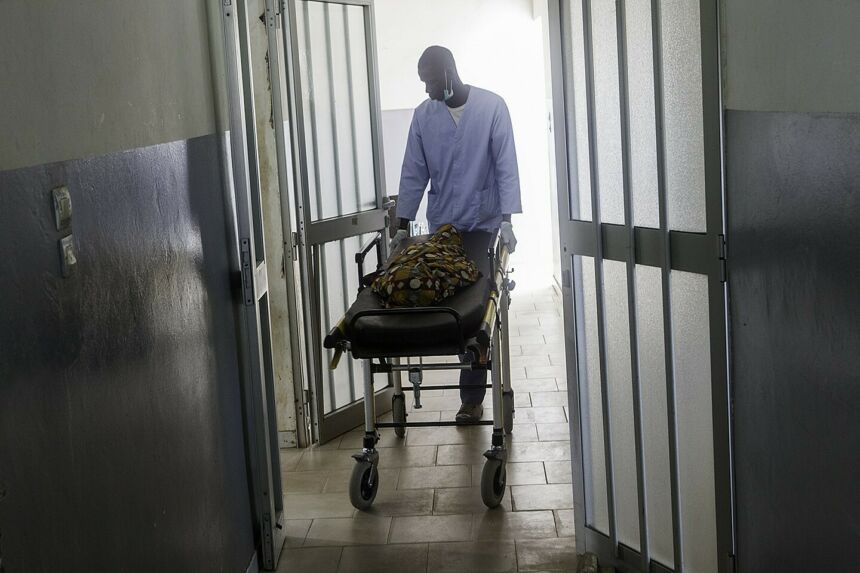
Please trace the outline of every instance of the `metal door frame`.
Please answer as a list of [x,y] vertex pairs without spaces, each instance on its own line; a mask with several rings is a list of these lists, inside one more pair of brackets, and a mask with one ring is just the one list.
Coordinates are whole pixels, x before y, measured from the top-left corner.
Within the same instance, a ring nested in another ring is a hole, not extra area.
[[[623,182],[625,225],[601,223],[596,171],[593,62],[591,46],[590,0],[583,0],[589,157],[592,204],[592,221],[572,220],[570,208],[570,188],[577,185],[575,157],[575,118],[573,110],[571,4],[569,0],[548,0],[559,220],[562,257],[562,281],[568,385],[575,385],[569,393],[575,526],[579,552],[590,551],[628,570],[664,572],[673,571],[649,557],[641,418],[638,384],[634,273],[636,264],[661,268],[664,318],[663,322],[669,431],[670,473],[675,570],[684,571],[681,536],[673,345],[670,295],[671,269],[707,275],[708,286],[717,548],[720,572],[735,570],[734,506],[727,308],[722,107],[718,0],[699,0],[700,11],[706,226],[705,234],[668,230],[665,157],[660,0],[651,0],[659,212],[659,229],[633,226],[629,173],[630,141],[628,127],[625,0],[616,0]],[[614,501],[608,398],[606,391],[606,345],[604,332],[602,259],[626,262],[627,274],[636,457],[641,553],[618,542]],[[574,273],[574,254],[595,258],[605,454],[610,536],[592,529],[586,525],[583,450],[581,438],[579,359],[575,334],[582,329],[582,301],[573,296],[579,273]]]
[[259,559],[264,569],[275,569],[286,535],[284,526],[283,502],[274,389],[267,275],[262,217],[248,23],[245,2],[221,1],[221,15],[225,45],[227,106],[229,126],[228,174],[234,208],[236,240],[241,290],[239,333],[240,345],[241,391],[253,520]]
[[[371,133],[374,151],[374,171],[377,205],[375,209],[316,221],[311,220],[308,173],[306,167],[308,160],[302,94],[302,79],[298,56],[299,52],[296,3],[304,0],[286,0],[287,25],[283,26],[284,40],[288,55],[285,59],[288,70],[293,149],[296,198],[298,213],[298,239],[302,262],[301,268],[304,297],[304,314],[308,363],[308,373],[313,420],[312,434],[315,440],[323,443],[359,425],[363,421],[364,411],[360,398],[326,415],[322,388],[324,372],[328,368],[322,346],[321,294],[318,290],[320,250],[325,243],[385,229],[389,225],[385,205],[385,185],[381,131],[381,121],[374,11],[372,0],[312,0],[324,4],[361,6],[364,11],[364,19],[371,120]],[[391,386],[376,393],[377,413],[390,409]]]

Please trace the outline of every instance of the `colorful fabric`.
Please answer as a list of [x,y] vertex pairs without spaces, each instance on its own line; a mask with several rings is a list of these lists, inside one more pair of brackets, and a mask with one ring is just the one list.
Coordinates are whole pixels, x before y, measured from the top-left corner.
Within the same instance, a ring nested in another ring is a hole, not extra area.
[[482,276],[474,263],[466,257],[459,232],[450,223],[442,226],[425,241],[411,245],[394,258],[387,269],[381,272],[371,285],[372,291],[381,298],[386,308],[430,306],[436,304],[453,295],[459,290],[476,282]]

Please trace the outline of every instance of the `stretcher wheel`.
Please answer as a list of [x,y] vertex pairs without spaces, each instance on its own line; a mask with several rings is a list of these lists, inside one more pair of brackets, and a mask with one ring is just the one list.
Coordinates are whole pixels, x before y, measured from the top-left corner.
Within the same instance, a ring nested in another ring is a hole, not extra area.
[[514,391],[510,390],[509,392],[503,392],[503,426],[506,434],[511,434],[513,429],[514,407]]
[[[394,423],[405,423],[407,417],[405,401],[405,395],[392,395],[392,415]],[[406,427],[395,427],[394,430],[397,437],[402,439],[406,434]]]
[[352,505],[357,509],[362,510],[366,510],[370,508],[374,501],[379,487],[379,473],[377,468],[369,461],[358,461],[353,468],[349,485],[349,495]]
[[489,508],[494,508],[499,506],[504,496],[506,483],[506,474],[505,461],[498,459],[488,458],[483,467],[481,479],[481,494],[483,503]]

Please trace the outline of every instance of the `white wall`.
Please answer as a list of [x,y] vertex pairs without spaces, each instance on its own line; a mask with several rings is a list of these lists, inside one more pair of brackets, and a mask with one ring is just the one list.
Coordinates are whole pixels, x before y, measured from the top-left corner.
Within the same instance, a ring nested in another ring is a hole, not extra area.
[[[550,285],[552,279],[553,255],[550,199],[555,197],[549,179],[547,100],[542,22],[533,17],[532,0],[375,0],[382,110],[413,109],[427,97],[417,74],[417,62],[424,49],[430,45],[443,45],[453,52],[461,78],[465,83],[493,91],[504,98],[511,112],[519,163],[524,214],[513,217],[519,244],[512,264],[517,270],[514,278],[522,288]],[[402,159],[402,151],[396,156],[385,155],[386,164],[394,162],[398,169]],[[388,190],[392,195],[397,192],[396,187]]]

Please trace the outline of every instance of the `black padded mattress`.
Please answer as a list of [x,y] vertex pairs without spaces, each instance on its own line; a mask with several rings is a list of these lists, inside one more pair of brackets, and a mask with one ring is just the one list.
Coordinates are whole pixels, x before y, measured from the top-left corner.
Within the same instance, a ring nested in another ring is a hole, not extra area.
[[[352,324],[353,318],[362,312],[384,309],[381,300],[368,288],[363,289],[346,314],[346,337],[351,343],[351,350],[354,358],[451,355],[462,352],[461,342],[474,337],[480,327],[486,308],[491,287],[492,267],[487,253],[492,235],[483,231],[463,234],[464,246],[468,257],[474,261],[482,275],[476,283],[463,289],[442,302],[438,307],[423,307],[428,308],[450,308],[461,317],[459,329],[451,313],[433,312],[411,308],[401,309],[403,313],[360,317]],[[409,239],[410,243],[428,238],[423,236]]]

